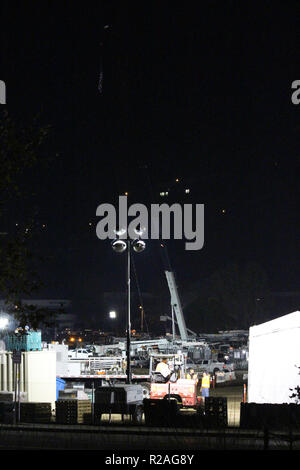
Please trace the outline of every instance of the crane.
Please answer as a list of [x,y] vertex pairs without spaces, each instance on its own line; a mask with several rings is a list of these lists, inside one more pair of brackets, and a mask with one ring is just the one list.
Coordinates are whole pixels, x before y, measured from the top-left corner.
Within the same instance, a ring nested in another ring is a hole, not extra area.
[[176,316],[176,317],[180,335],[182,341],[186,341],[189,339],[185,321],[181,304],[177,289],[176,282],[175,283],[174,272],[165,270],[165,273],[167,280],[171,298],[172,318],[174,318],[174,311]]
[[[175,319],[174,321],[174,316],[173,314],[173,318],[168,315],[163,315],[159,318],[161,318],[161,321],[165,321],[169,320],[172,321],[173,325],[178,325],[177,321]],[[190,332],[192,336],[197,337],[197,333],[193,331],[188,328],[186,328],[186,329],[189,334]],[[173,340],[175,336],[175,333],[173,330]],[[174,331],[174,328],[173,329]]]

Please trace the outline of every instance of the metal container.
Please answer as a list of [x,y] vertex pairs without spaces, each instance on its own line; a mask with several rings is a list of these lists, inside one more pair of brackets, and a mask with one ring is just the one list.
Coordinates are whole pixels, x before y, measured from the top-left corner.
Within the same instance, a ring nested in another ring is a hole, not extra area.
[[42,350],[41,331],[29,331],[28,333],[23,335],[17,336],[14,334],[8,334],[5,338],[6,347],[8,351],[25,351]]
[[143,400],[143,389],[141,385],[131,384],[117,384],[109,388],[105,386],[97,389],[95,393],[95,403],[111,403],[109,404],[117,403],[121,403],[128,404],[140,402]]

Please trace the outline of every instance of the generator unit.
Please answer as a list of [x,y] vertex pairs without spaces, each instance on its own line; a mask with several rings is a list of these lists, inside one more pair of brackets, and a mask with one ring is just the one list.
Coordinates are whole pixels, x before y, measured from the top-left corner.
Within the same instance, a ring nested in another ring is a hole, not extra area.
[[109,416],[116,413],[124,415],[128,414],[131,415],[133,422],[138,423],[142,422],[143,408],[143,401],[144,395],[142,386],[138,384],[116,384],[112,386],[104,386],[96,389],[95,394],[95,412],[94,412],[96,421],[100,421],[103,414],[109,414]]

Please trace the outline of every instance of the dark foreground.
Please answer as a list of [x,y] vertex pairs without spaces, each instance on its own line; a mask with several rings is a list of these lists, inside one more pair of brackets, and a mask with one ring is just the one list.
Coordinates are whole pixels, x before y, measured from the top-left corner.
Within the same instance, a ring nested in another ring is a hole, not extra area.
[[122,426],[112,424],[108,426],[94,426],[42,425],[25,424],[21,425],[0,425],[0,450],[118,450],[122,451],[139,450],[161,450],[165,451],[170,450],[182,451],[195,450],[300,450],[300,435],[289,436],[288,433],[280,432],[266,434],[262,431],[248,430],[243,430],[235,428],[229,428],[222,430],[206,430],[163,428],[140,426]]

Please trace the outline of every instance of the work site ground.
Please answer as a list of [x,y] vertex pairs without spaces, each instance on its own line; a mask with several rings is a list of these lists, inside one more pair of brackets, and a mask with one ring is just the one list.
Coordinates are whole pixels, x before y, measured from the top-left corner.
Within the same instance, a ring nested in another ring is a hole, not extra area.
[[[228,427],[220,429],[216,428],[186,428],[150,427],[144,424],[138,426],[131,424],[129,416],[124,416],[123,423],[121,416],[116,414],[102,416],[101,424],[97,425],[59,425],[54,422],[50,424],[39,424],[0,425],[0,449],[54,449],[101,450],[117,449],[122,450],[134,449],[151,450],[156,449],[184,451],[191,449],[206,450],[300,450],[300,436],[295,434],[291,437],[287,431],[275,431],[266,436],[263,429],[239,429],[240,419],[240,405],[243,400],[244,386],[243,372],[238,372],[236,381],[219,384],[210,390],[210,396],[227,398],[227,405]],[[191,413],[191,411],[183,409],[182,413]]]
[[[210,388],[210,397],[220,397],[227,398],[227,411],[228,423],[227,423],[229,427],[239,427],[240,423],[240,405],[243,400],[244,388],[245,381],[243,380],[243,376],[248,371],[236,371],[236,379],[230,382],[220,383]],[[110,422],[115,423],[121,422],[121,416],[117,414],[112,414],[110,417],[108,414],[104,414],[100,420],[104,423],[102,424]],[[130,422],[130,418],[124,415],[124,424],[128,423]],[[189,413],[192,411],[186,410],[185,413]],[[200,389],[198,393],[200,396]]]

